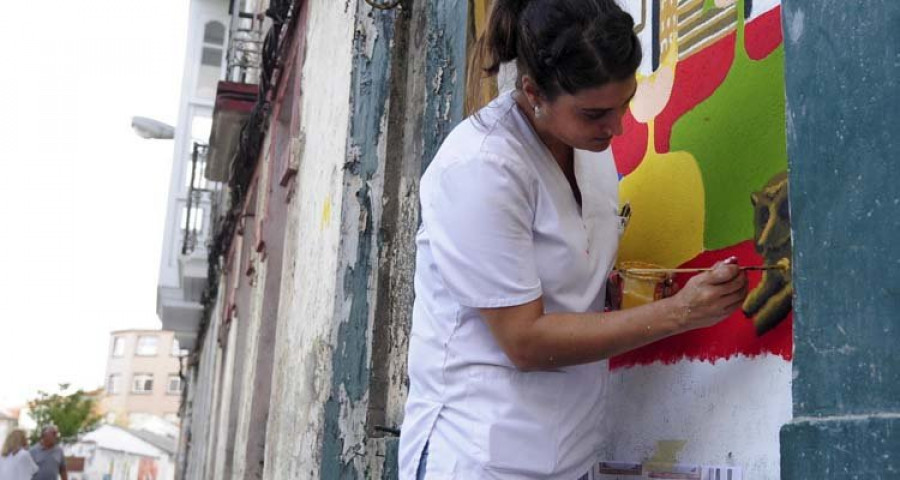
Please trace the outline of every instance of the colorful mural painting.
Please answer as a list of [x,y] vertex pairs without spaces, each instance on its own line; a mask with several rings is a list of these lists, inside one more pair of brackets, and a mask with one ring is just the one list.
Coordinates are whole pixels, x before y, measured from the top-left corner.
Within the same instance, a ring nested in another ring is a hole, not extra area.
[[[780,0],[621,0],[621,4],[646,23],[639,35],[648,57],[639,74],[639,90],[625,118],[625,133],[611,145],[620,177],[620,200],[631,206],[631,220],[622,240],[619,262],[646,262],[665,268],[707,267],[732,255],[742,264],[779,266],[783,269],[748,272],[751,290],[741,309],[715,326],[672,337],[612,359],[607,434],[611,440],[602,454],[607,461],[641,466],[641,478],[779,478],[779,430],[791,418],[792,334],[789,221],[781,11]],[[678,274],[674,279],[683,286],[690,274]]]
[[[631,204],[632,220],[622,240],[619,262],[640,261],[666,268],[707,266],[734,254],[742,265],[783,265],[786,270],[749,273],[752,291],[743,309],[715,327],[674,337],[613,359],[611,366],[615,368],[658,362],[670,363],[684,358],[712,361],[737,355],[777,354],[789,360],[792,350],[789,216],[786,197],[786,151],[780,6],[775,4],[748,23],[747,18],[752,9],[750,0],[642,0],[641,11],[651,11],[652,34],[649,46],[651,73],[639,74],[638,92],[625,119],[625,132],[612,146],[620,177],[620,199]],[[683,284],[688,276],[676,278]]]

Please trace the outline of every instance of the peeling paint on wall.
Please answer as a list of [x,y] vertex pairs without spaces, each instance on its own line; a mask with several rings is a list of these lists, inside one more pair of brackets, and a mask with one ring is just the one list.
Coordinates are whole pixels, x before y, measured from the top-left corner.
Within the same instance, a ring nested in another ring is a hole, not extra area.
[[331,392],[325,404],[323,450],[320,474],[322,478],[358,478],[364,470],[365,425],[369,376],[369,334],[372,309],[371,294],[377,255],[376,233],[379,226],[383,178],[379,152],[383,138],[383,129],[388,100],[390,72],[390,48],[393,31],[393,12],[375,10],[360,1],[353,47],[353,69],[350,100],[351,110],[347,160],[344,173],[344,196],[342,218],[341,272],[336,313],[340,321],[336,334],[336,343],[331,359],[333,372]]
[[342,231],[338,222],[332,222],[322,230],[322,202],[326,197],[335,211],[342,211],[344,176],[342,167],[347,157],[347,136],[350,114],[349,97],[352,77],[355,6],[347,13],[331,0],[310,0],[305,61],[302,67],[300,107],[306,138],[303,154],[294,182],[293,194],[286,216],[283,269],[274,350],[272,389],[266,443],[264,480],[279,480],[318,477],[322,458],[324,431],[325,403],[331,391],[331,359],[334,352],[338,282],[339,256]]
[[428,84],[425,120],[432,127],[425,130],[424,135],[425,149],[423,155],[422,171],[424,172],[445,137],[463,117],[464,103],[464,89],[466,66],[466,46],[468,22],[468,0],[446,0],[439,2],[427,2],[429,27],[427,37],[426,70],[425,74]]

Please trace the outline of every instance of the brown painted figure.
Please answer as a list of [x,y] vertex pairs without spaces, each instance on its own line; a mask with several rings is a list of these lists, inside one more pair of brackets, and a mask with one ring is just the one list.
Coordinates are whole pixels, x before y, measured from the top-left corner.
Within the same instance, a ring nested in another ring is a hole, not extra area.
[[751,201],[755,209],[755,247],[767,266],[783,265],[785,269],[764,271],[761,281],[748,295],[742,308],[746,316],[752,317],[758,336],[774,327],[786,317],[792,308],[791,247],[790,218],[788,198],[788,180],[786,171],[774,176],[761,190],[751,194]]

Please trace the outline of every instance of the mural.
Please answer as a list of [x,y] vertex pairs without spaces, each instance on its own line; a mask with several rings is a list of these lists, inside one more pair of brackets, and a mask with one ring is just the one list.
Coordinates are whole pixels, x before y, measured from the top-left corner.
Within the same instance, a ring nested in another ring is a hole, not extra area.
[[[749,273],[752,291],[741,311],[714,327],[673,337],[614,359],[611,368],[692,359],[713,362],[736,355],[778,354],[789,361],[792,353],[789,210],[787,206],[786,152],[782,42],[779,4],[770,0],[767,9],[756,0],[758,12],[752,22],[746,21],[754,7],[750,0],[641,0],[639,15],[650,17],[649,42],[643,42],[650,58],[639,77],[638,92],[625,119],[625,134],[614,141],[612,147],[620,177],[620,199],[631,204],[632,218],[621,245],[619,262],[641,261],[667,268],[705,267],[734,254],[742,265],[781,265],[786,269]],[[683,284],[689,277],[683,274],[675,279]]]
[[763,273],[761,281],[748,295],[742,307],[744,314],[753,318],[758,334],[762,334],[775,326],[786,317],[791,309],[792,297],[792,283],[790,275],[791,246],[790,217],[788,202],[787,172],[783,172],[777,175],[760,191],[754,193],[751,198],[755,211],[755,229],[754,240],[757,253],[763,256],[766,266],[780,265],[784,270],[768,270]]
[[156,480],[158,477],[158,466],[155,459],[147,457],[143,457],[140,459],[137,479],[142,480]]

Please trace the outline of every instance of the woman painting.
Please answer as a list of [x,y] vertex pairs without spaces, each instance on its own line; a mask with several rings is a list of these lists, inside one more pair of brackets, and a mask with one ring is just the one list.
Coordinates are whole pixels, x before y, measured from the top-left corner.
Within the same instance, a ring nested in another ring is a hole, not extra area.
[[422,225],[417,237],[416,293],[409,353],[410,388],[400,442],[400,466],[402,479],[582,479],[590,470],[603,441],[601,429],[609,357],[685,331],[715,325],[740,306],[746,294],[747,280],[731,259],[694,278],[672,296],[632,309],[604,312],[605,284],[615,262],[622,222],[618,216],[617,176],[609,149],[611,138],[622,133],[622,117],[636,90],[635,73],[642,57],[632,18],[612,0],[496,0],[475,62],[489,75],[497,74],[501,63],[516,61],[518,84],[456,127],[444,142],[421,180]]

